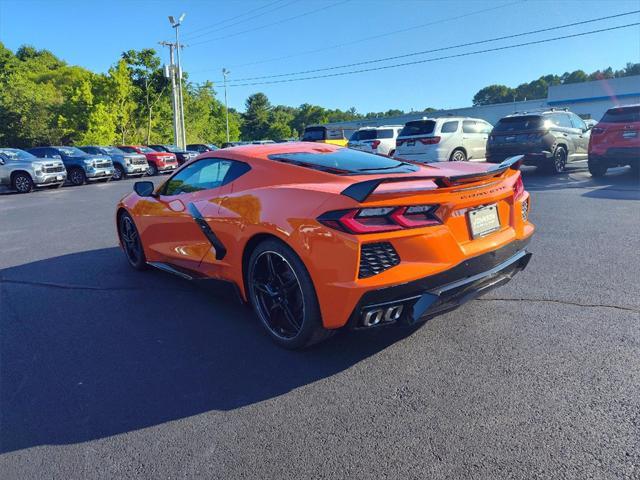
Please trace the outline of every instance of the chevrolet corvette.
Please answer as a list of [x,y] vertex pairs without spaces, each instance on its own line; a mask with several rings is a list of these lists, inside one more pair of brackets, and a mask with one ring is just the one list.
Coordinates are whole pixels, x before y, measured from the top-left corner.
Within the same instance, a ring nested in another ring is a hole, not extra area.
[[206,153],[186,163],[157,187],[150,181],[135,182],[134,191],[123,198],[117,206],[116,223],[121,246],[130,265],[136,269],[154,267],[193,281],[208,281],[231,288],[243,302],[248,302],[272,339],[285,348],[303,348],[328,338],[339,328],[370,329],[393,325],[414,325],[456,307],[503,284],[528,265],[531,255],[525,248],[535,229],[528,219],[531,203],[519,170],[522,157],[512,157],[499,164],[452,162],[424,165],[325,144],[299,142],[230,148]]

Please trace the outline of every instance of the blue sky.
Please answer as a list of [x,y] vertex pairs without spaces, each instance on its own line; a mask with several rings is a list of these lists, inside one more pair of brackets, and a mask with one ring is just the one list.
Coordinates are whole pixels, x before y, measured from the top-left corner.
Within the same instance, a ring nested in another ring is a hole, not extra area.
[[[156,42],[174,38],[166,15],[187,13],[181,32],[187,46],[183,53],[183,67],[193,81],[220,80],[220,69],[225,66],[231,71],[230,79],[269,75],[329,67],[481,40],[640,9],[639,0],[489,0],[302,0],[150,1],[0,0],[0,41],[13,50],[24,43],[48,49],[68,62],[104,73],[126,49],[157,48],[165,60],[168,54]],[[582,69],[588,72],[609,66],[620,69],[628,62],[640,62],[640,28],[635,27],[546,44],[340,77],[279,84],[228,88],[230,106],[243,110],[247,95],[260,91],[267,94],[272,103],[296,106],[308,102],[331,108],[356,108],[359,112],[382,111],[392,108],[421,110],[429,106],[444,108],[468,106],[475,92],[486,85],[500,83],[512,86],[537,78],[541,75]],[[407,58],[399,61],[417,60],[580,32],[640,21],[640,15],[635,15],[479,46]],[[221,99],[222,88],[216,84]]]

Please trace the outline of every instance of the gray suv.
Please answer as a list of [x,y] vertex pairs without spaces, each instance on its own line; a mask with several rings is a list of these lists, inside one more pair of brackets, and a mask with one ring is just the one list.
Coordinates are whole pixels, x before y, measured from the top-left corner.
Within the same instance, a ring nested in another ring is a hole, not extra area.
[[82,185],[86,182],[97,181],[110,181],[114,173],[113,163],[109,157],[102,155],[90,155],[75,147],[63,146],[52,146],[48,147],[38,147],[27,150],[31,153],[41,158],[55,158],[62,159],[68,174],[68,179],[71,184],[76,186]]
[[148,163],[145,156],[141,154],[126,152],[114,146],[80,146],[79,148],[86,153],[94,155],[102,155],[110,157],[114,166],[113,180],[120,180],[127,177],[131,177],[142,176],[146,174],[148,167]]
[[67,175],[65,167],[63,163],[60,159],[40,159],[33,155],[23,150],[10,148],[0,148],[0,185],[14,189],[19,193],[27,193],[32,191],[36,187],[43,187],[47,186],[56,187],[60,187],[64,184]]
[[551,109],[543,111],[525,112],[509,115],[501,119],[492,130],[487,143],[486,154],[486,161],[494,163],[500,163],[508,157],[523,154],[525,165],[535,165],[547,171],[554,173],[560,173],[564,171],[567,163],[587,159],[590,129],[580,117],[573,113],[566,110]]

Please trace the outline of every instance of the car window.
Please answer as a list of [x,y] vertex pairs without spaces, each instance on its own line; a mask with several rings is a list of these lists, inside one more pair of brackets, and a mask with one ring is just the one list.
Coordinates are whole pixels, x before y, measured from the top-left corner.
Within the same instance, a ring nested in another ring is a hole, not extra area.
[[587,128],[586,123],[578,116],[574,114],[570,115],[570,118],[573,128],[584,130],[588,129]]
[[458,121],[448,121],[450,122],[445,122],[440,129],[441,133],[453,133],[457,131],[459,123]]
[[626,107],[609,109],[604,115],[601,121],[604,123],[619,123],[640,122],[640,106],[635,106],[633,107]]
[[479,133],[488,134],[492,132],[493,127],[491,124],[483,122],[478,122],[479,128]]
[[537,115],[531,115],[529,116],[518,116],[502,118],[494,128],[493,132],[506,132],[541,129],[543,125],[543,120],[541,116]]
[[0,154],[3,155],[6,160],[33,160],[37,158],[36,156],[29,152],[18,149],[0,149]]
[[359,131],[359,140],[374,140],[379,137],[377,135],[377,131],[374,129],[366,129],[368,130],[363,130]]
[[359,140],[359,136],[360,132],[358,131],[357,131],[353,133],[350,138],[350,141],[357,141]]
[[568,115],[564,113],[555,113],[548,116],[553,125],[563,128],[573,128],[573,127]]
[[478,129],[479,123],[475,121],[468,120],[464,120],[463,123],[463,133],[479,133]]
[[315,127],[313,128],[309,128],[305,129],[302,139],[302,141],[320,141],[325,139],[325,129],[322,127]]
[[377,130],[377,138],[382,139],[389,139],[394,138],[394,130],[392,129],[379,129],[381,130]]
[[344,138],[344,134],[345,132],[341,129],[337,129],[327,128],[326,138],[329,139],[342,139]]
[[399,135],[400,136],[428,135],[433,133],[435,126],[435,121],[431,120],[420,120],[406,123]]
[[188,166],[179,172],[170,179],[165,186],[163,194],[169,196],[184,193],[189,193],[216,188],[222,185],[231,165],[233,162],[229,160],[205,159],[194,163]]

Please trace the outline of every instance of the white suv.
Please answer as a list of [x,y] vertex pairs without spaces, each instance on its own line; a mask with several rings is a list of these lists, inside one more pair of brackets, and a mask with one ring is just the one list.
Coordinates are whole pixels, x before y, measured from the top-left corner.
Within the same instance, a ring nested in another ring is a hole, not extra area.
[[456,161],[481,160],[485,158],[486,145],[488,136],[493,126],[484,120],[465,117],[442,117],[440,118],[424,118],[420,120],[407,122],[396,140],[396,146],[395,157],[425,163],[443,161]]
[[393,156],[396,146],[396,138],[403,127],[399,125],[388,125],[390,126],[368,127],[363,127],[352,134],[347,146],[350,148],[370,153],[378,154],[382,155]]

